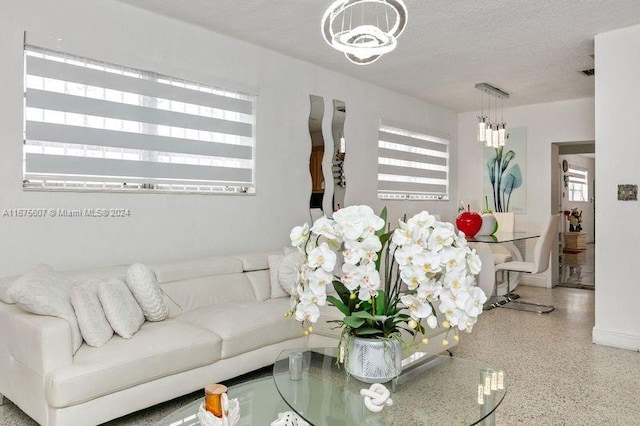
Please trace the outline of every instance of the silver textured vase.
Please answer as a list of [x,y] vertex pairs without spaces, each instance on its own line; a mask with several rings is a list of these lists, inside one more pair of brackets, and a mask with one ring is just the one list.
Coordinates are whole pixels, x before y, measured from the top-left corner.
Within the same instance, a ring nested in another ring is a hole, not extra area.
[[394,339],[368,338],[363,338],[355,337],[349,341],[350,348],[347,349],[347,356],[345,367],[348,373],[360,381],[367,383],[384,383],[389,381],[398,376],[401,371],[402,351],[401,342]]

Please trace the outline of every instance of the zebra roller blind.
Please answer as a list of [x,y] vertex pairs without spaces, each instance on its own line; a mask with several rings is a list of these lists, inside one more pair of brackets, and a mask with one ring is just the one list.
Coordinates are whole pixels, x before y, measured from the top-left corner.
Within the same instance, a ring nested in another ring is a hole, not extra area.
[[427,135],[383,124],[379,127],[378,156],[378,199],[437,200],[448,200],[449,178],[449,141],[443,138]]
[[25,50],[25,108],[24,187],[32,189],[44,188],[68,190],[149,190],[175,192],[255,193],[255,96],[229,91],[150,72],[27,46]]

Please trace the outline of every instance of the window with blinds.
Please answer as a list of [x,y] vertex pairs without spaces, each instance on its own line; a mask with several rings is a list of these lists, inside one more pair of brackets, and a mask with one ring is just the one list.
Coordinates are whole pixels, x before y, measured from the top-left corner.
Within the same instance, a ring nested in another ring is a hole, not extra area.
[[446,139],[389,126],[382,123],[379,129],[378,154],[378,199],[431,200],[448,200],[449,190],[449,141]]
[[50,189],[92,191],[117,191],[140,190],[170,192],[255,193],[255,96],[225,90],[145,71],[31,47],[25,47],[25,106],[24,187],[28,189]]
[[580,202],[588,202],[588,173],[587,169],[571,165],[570,166],[566,175],[568,180],[569,201]]

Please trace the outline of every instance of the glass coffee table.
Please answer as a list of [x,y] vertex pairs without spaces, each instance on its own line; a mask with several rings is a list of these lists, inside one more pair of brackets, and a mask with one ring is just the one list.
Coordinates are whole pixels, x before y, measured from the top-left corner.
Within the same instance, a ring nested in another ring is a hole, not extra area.
[[[227,393],[230,398],[239,398],[241,416],[238,426],[268,425],[274,420],[278,418],[278,414],[290,410],[279,395],[270,376],[231,386]],[[200,426],[197,414],[199,409],[204,401],[203,397],[175,411],[159,421],[157,426]]]
[[[343,365],[336,362],[337,348],[322,348],[303,351],[297,350],[282,351],[274,365],[273,378],[278,392],[290,408],[307,421],[316,426],[359,425],[439,424],[484,425],[489,426],[495,424],[494,413],[507,392],[507,379],[503,369],[487,367],[475,362],[448,356],[426,356],[416,365],[415,359],[420,353],[414,354],[403,362],[403,372],[391,397],[395,404],[391,407],[385,407],[381,413],[373,413],[365,408],[360,390],[371,386],[352,377],[348,378]],[[303,361],[302,376],[300,380],[291,380],[289,369],[289,354],[302,352]],[[387,387],[391,390],[392,383],[387,383]],[[405,364],[411,364],[409,368],[404,368]]]

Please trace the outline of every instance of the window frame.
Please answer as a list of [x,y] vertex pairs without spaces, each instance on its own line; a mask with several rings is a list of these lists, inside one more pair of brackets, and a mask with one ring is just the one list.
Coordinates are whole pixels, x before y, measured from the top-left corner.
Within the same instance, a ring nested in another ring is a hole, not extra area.
[[[567,173],[567,180],[568,202],[574,202],[589,203],[589,194],[588,171],[586,168],[570,164]],[[581,199],[576,199],[575,194],[581,194]]]

